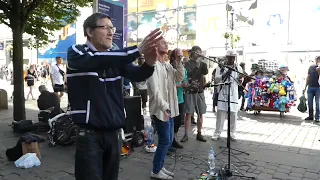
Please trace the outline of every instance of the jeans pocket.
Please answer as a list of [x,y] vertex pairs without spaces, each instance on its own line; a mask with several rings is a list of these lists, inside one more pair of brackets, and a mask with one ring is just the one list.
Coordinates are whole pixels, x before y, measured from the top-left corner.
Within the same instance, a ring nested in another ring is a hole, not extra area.
[[77,133],[76,144],[77,148],[88,148],[88,146],[92,146],[92,145],[96,144],[97,140],[97,134],[93,133],[94,132],[90,132],[86,130],[79,130]]

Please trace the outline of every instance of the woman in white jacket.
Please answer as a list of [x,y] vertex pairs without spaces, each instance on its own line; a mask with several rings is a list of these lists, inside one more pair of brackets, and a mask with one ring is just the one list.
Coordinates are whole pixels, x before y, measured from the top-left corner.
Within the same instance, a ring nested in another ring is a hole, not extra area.
[[153,75],[147,80],[148,87],[149,103],[149,107],[150,115],[154,121],[155,125],[158,135],[158,144],[157,149],[154,156],[153,163],[153,168],[151,172],[151,178],[162,179],[171,179],[175,175],[171,172],[170,172],[164,168],[164,160],[168,151],[172,144],[174,136],[174,126],[173,117],[179,115],[178,101],[177,97],[176,82],[182,81],[184,76],[184,69],[181,60],[179,59],[176,60],[176,69],[173,68],[171,64],[166,61],[166,56],[168,52],[168,46],[166,40],[162,40],[158,43],[157,50],[158,56]]

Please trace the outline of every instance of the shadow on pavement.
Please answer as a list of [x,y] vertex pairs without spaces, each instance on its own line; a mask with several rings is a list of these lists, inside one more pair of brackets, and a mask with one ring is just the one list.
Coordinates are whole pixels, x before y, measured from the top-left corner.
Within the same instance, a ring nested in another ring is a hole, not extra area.
[[[304,132],[305,125],[301,126],[298,122],[291,122],[275,120],[276,115],[271,115],[271,121],[254,118],[249,115],[243,114],[239,123],[237,134],[238,140],[231,143],[231,147],[244,151],[250,154],[249,156],[235,153],[231,157],[233,168],[248,176],[257,177],[262,180],[281,179],[299,179],[306,178],[318,180],[319,178],[318,173],[320,169],[320,144],[316,138],[318,134],[314,127],[308,129],[308,131]],[[59,179],[63,180],[74,179],[74,146],[64,147],[49,147],[46,142],[41,144],[42,163],[40,167],[36,168],[22,170],[14,167],[13,162],[8,162],[4,153],[6,149],[15,145],[20,135],[13,133],[11,127],[7,126],[12,122],[12,107],[10,110],[0,110],[0,179],[12,180],[15,179],[30,179],[34,180],[45,179]],[[218,146],[226,146],[226,139],[222,138],[216,142],[210,139],[213,132],[215,120],[211,120],[210,114],[206,117],[205,121],[210,121],[207,126],[203,128],[203,133],[208,140],[206,143],[200,142],[195,140],[195,135],[190,133],[189,141],[183,144],[184,148],[168,155],[165,165],[168,170],[174,170],[175,174],[175,179],[181,180],[194,179],[199,175],[207,170],[207,158],[210,147],[214,147],[216,154],[222,150]],[[148,180],[152,167],[153,154],[146,153],[142,147],[138,147],[132,154],[127,157],[122,159],[119,175],[121,180]],[[223,166],[227,161],[227,155],[225,152],[216,157],[217,168]],[[28,110],[27,115],[28,119],[36,120],[38,111]],[[291,145],[281,145],[292,137],[296,139],[302,138],[297,145],[293,139]],[[179,133],[181,139],[185,128],[181,127]],[[313,139],[307,140],[308,133],[312,135]],[[310,148],[304,148],[305,143],[309,143]],[[297,129],[297,134],[292,135]],[[225,131],[221,137],[225,137]],[[270,143],[264,142],[270,140]]]

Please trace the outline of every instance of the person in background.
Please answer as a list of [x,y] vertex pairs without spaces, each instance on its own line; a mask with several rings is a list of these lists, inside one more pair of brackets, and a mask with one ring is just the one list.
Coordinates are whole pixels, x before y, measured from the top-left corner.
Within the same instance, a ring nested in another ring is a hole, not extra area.
[[124,92],[126,96],[130,96],[131,87],[130,82],[130,80],[126,78],[123,78],[123,84]]
[[[155,47],[158,42],[163,39],[159,28],[153,31],[137,46],[129,47],[119,50],[113,50],[112,47],[113,36],[116,31],[109,16],[99,13],[94,13],[87,18],[84,22],[83,27],[84,34],[87,39],[87,43],[80,45],[72,45],[67,52],[68,99],[72,113],[72,118],[74,122],[78,127],[76,140],[75,161],[75,176],[76,180],[118,180],[120,157],[120,143],[122,139],[120,133],[120,129],[125,127],[125,119],[122,77],[127,78],[133,81],[144,81],[152,75],[154,70],[154,66],[157,56]],[[145,58],[144,66],[138,67],[132,64],[142,53]]]
[[[247,83],[250,82],[250,78],[246,77],[244,77],[240,76],[239,83],[241,83],[238,87],[239,100],[241,97],[241,103],[240,110],[243,111],[246,109],[244,107],[245,103],[245,96],[244,98],[245,93],[244,91]],[[240,64],[241,69],[242,67],[243,73],[243,74],[248,75],[245,70],[245,64],[246,63],[242,62]]]
[[[147,114],[146,105],[146,104],[148,100],[147,83],[146,81],[141,81],[143,82],[135,82],[134,85],[134,96],[141,96],[142,108],[144,116],[145,115]],[[140,67],[144,64],[144,60],[145,61],[143,57],[139,57],[141,58],[138,58],[138,64]]]
[[[237,115],[238,109],[238,84],[239,74],[232,70],[225,67],[222,68],[218,67],[216,73],[215,80],[219,83],[231,82],[231,87],[228,85],[223,85],[218,87],[219,91],[217,110],[216,129],[213,135],[212,140],[218,140],[222,131],[223,131],[224,123],[227,118],[228,113],[228,95],[230,98],[230,124],[231,137],[230,135],[231,140],[235,140],[236,138],[235,136]],[[238,70],[242,74],[242,68],[236,64],[236,59],[237,55],[236,51],[232,50],[228,50],[226,53],[226,59],[227,57],[226,65]],[[228,92],[230,87],[230,93]]]
[[195,111],[198,117],[197,122],[197,130],[198,132],[196,137],[197,141],[206,142],[206,140],[201,133],[203,120],[203,116],[206,112],[206,107],[204,92],[204,85],[203,76],[208,74],[208,69],[207,64],[201,61],[201,57],[198,55],[202,53],[201,47],[197,46],[193,46],[191,50],[190,57],[191,59],[185,63],[185,67],[187,71],[190,86],[185,90],[185,110],[186,114],[185,123],[185,136],[179,141],[184,142],[188,141],[188,131],[191,125],[191,118]]
[[[182,123],[182,120],[183,122],[185,117],[184,104],[184,97],[183,88],[184,88],[188,87],[187,76],[187,72],[185,68],[184,70],[184,77],[182,81],[180,82],[176,82],[177,93],[179,110],[179,115],[175,117],[174,118],[174,137],[172,145],[172,147],[180,149],[184,148],[183,147],[177,140],[177,134]],[[180,59],[182,62],[183,54],[181,49],[174,49],[171,54],[170,57],[170,64],[174,67],[172,68],[177,69],[176,64],[177,59]]]
[[[218,87],[216,86],[214,86],[213,97],[212,96],[213,102],[213,112],[216,112],[216,108],[218,101]],[[215,82],[216,69],[218,68],[215,68],[212,73],[212,84],[215,84],[216,80]],[[218,62],[222,64],[224,63],[224,59],[219,58],[218,61]],[[219,64],[218,65],[221,69],[221,65]]]
[[29,70],[28,68],[27,73],[25,79],[27,83],[27,85],[29,88],[29,92],[28,92],[26,100],[30,99],[29,98],[29,94],[30,96],[31,94],[32,100],[36,100],[35,99],[33,95],[33,88],[35,84],[35,82],[38,77],[35,67],[35,65],[30,65]]
[[168,151],[172,146],[174,135],[174,122],[173,118],[179,115],[178,99],[177,95],[176,82],[182,82],[184,75],[184,69],[180,58],[176,58],[175,65],[176,69],[172,67],[168,61],[167,63],[166,56],[168,52],[168,46],[167,42],[163,39],[157,43],[157,61],[155,65],[155,70],[151,77],[147,81],[148,86],[149,104],[149,109],[150,115],[154,122],[155,128],[158,134],[158,145],[156,151],[154,155],[153,163],[153,167],[150,178],[168,180],[174,176],[173,172],[168,171],[164,166],[164,161]]
[[54,91],[58,96],[61,100],[61,98],[64,94],[65,88],[65,82],[66,78],[65,74],[66,74],[64,69],[63,64],[62,66],[63,61],[62,57],[58,56],[56,58],[56,64],[51,67],[51,78],[52,86]]
[[60,107],[60,98],[56,95],[58,94],[53,93],[48,91],[45,85],[40,85],[39,88],[38,87],[40,93],[41,93],[37,101],[37,103],[39,110],[46,110],[52,107],[54,107],[54,108],[50,115],[50,118],[52,118],[61,113],[62,113],[62,111]]
[[[319,105],[320,91],[319,79],[320,69],[320,56],[317,56],[315,60],[315,65],[311,65],[308,70],[308,74],[307,76],[305,88],[304,87],[303,93],[303,95],[308,87],[307,94],[308,98],[307,99],[308,103],[309,115],[305,120],[315,120],[315,122],[319,122],[319,113],[320,109]],[[314,108],[313,103],[315,100],[315,117],[314,114]]]
[[279,72],[279,77],[282,78],[282,79],[290,82],[293,83],[293,82],[289,76],[288,77],[288,73],[289,69],[288,66],[284,65],[280,65],[279,67],[278,74]]

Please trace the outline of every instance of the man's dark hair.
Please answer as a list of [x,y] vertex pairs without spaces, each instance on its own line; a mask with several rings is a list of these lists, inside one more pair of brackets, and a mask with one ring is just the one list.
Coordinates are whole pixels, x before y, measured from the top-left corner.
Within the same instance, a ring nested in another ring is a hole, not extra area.
[[192,52],[200,50],[201,51],[203,50],[198,46],[193,46],[191,50]]
[[57,55],[56,60],[61,59],[63,58],[59,56],[58,57]]
[[193,46],[190,51],[190,57],[194,57],[192,56],[196,53],[195,52],[199,50],[199,51],[203,51],[202,50],[199,46]]
[[84,33],[85,38],[86,37],[88,37],[88,35],[86,31],[87,28],[92,28],[92,29],[96,28],[97,24],[97,22],[99,19],[103,19],[107,18],[111,20],[112,19],[108,16],[104,14],[99,13],[95,13],[91,15],[84,21],[83,27]]
[[40,85],[39,88],[38,88],[40,93],[44,92],[42,91],[47,91],[47,89],[45,85]]

